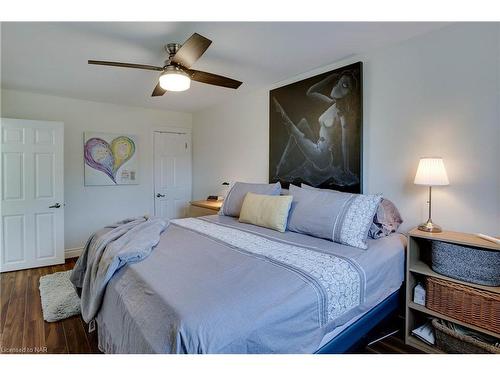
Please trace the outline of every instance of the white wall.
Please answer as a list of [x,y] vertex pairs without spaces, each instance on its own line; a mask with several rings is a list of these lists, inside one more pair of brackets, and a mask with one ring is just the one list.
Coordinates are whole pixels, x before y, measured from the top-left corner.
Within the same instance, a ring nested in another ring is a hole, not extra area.
[[500,25],[491,24],[455,24],[396,45],[355,57],[290,79],[233,101],[195,113],[193,119],[194,199],[219,191],[219,185],[223,180],[268,181],[268,97],[270,89],[308,77],[357,61],[364,61],[364,135],[363,154],[364,172],[363,181],[366,194],[380,192],[397,204],[405,220],[403,231],[426,219],[426,188],[412,183],[420,156],[443,156],[451,185],[433,190],[433,219],[446,229],[471,232],[482,232],[500,235],[500,118],[499,114],[500,98]]
[[[152,159],[152,128],[169,126],[190,128],[192,124],[191,114],[122,106],[9,90],[2,90],[1,117],[40,120],[64,121],[64,138],[65,230],[65,246],[67,250],[82,247],[90,234],[97,229],[105,225],[124,218],[153,212]],[[95,131],[138,135],[137,151],[140,165],[138,185],[104,186],[84,186],[83,173],[83,131]]]

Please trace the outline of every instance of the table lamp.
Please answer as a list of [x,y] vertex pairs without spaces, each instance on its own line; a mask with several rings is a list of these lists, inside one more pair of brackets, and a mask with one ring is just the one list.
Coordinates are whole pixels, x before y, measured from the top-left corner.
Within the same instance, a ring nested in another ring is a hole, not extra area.
[[221,188],[219,192],[219,193],[223,200],[226,197],[230,189],[230,183],[225,181],[221,184]]
[[432,195],[432,186],[440,186],[449,185],[449,181],[442,158],[421,158],[418,167],[414,181],[414,184],[429,186],[429,197],[428,201],[429,209],[429,216],[427,222],[419,225],[418,229],[422,231],[437,233],[442,232],[441,227],[433,223],[431,217],[431,211],[432,205],[431,201]]

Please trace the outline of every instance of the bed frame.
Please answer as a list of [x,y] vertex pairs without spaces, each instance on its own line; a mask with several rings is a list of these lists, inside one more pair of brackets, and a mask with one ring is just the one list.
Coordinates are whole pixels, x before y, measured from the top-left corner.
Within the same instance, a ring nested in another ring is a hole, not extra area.
[[355,322],[314,353],[315,354],[340,354],[345,353],[354,347],[374,328],[380,323],[395,313],[399,308],[401,299],[400,296],[400,289],[392,294],[379,304],[374,307],[370,310],[361,318]]

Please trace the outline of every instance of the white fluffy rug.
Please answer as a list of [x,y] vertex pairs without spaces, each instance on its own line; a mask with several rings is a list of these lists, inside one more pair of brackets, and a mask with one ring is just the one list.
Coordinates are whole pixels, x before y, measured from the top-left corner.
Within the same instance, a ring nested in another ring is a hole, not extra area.
[[39,287],[44,320],[48,322],[55,322],[75,315],[80,314],[80,300],[69,278],[71,271],[63,271],[40,277]]

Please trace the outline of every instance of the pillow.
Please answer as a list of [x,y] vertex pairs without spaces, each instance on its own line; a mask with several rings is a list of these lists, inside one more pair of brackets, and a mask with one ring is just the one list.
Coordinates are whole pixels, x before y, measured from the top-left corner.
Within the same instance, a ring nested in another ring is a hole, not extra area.
[[[389,199],[382,198],[369,230],[369,237],[376,239],[386,236],[396,231],[402,223],[403,221],[397,208]],[[316,188],[302,183],[301,188],[325,191],[330,192],[334,190]]]
[[304,189],[290,184],[290,195],[294,196],[288,222],[288,229],[293,231],[331,240],[335,242],[364,249],[368,248],[366,241],[369,229],[382,196],[344,193],[332,190],[326,191],[315,189]]
[[383,198],[380,203],[377,210],[370,228],[369,233],[369,237],[376,239],[387,236],[392,233],[397,231],[399,227],[403,222],[403,221],[397,208],[394,203],[387,199]]
[[279,195],[281,190],[281,186],[279,182],[272,184],[262,184],[250,183],[236,182],[231,188],[223,202],[223,204],[219,212],[220,215],[238,217],[246,194],[250,192],[258,194],[269,195]]
[[240,214],[239,221],[243,223],[248,223],[276,230],[282,232],[286,230],[288,216],[293,197],[289,195],[287,196],[275,196],[255,194],[250,192],[246,194],[245,198],[243,202]]

